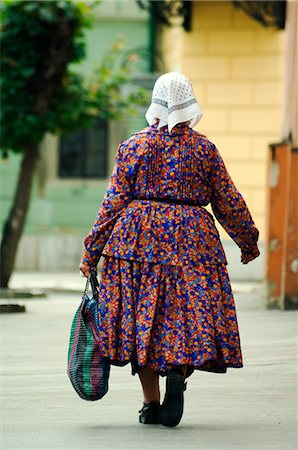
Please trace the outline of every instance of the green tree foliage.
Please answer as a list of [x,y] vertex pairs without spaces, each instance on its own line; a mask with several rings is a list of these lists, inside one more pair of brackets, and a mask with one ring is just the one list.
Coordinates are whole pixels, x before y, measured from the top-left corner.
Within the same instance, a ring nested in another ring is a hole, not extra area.
[[80,106],[76,116],[81,114],[87,100],[87,93],[82,85],[82,80],[69,71],[68,64],[81,61],[85,54],[85,46],[83,36],[84,29],[89,25],[84,4],[77,4],[67,1],[10,1],[2,4],[2,20],[1,43],[2,50],[1,61],[2,74],[1,78],[2,100],[1,117],[2,139],[1,149],[20,151],[24,151],[24,142],[40,142],[47,131],[54,131],[58,125],[63,108],[57,111],[57,97],[67,104],[67,109],[73,105]]
[[73,64],[78,63],[85,57],[84,30],[90,26],[89,7],[84,3],[65,1],[35,1],[9,1],[2,4],[2,24],[1,41],[2,49],[1,62],[2,74],[1,79],[2,99],[1,118],[2,140],[1,148],[4,153],[9,150],[24,151],[24,142],[40,142],[46,132],[61,133],[69,132],[92,124],[93,118],[119,118],[125,110],[132,111],[135,106],[146,102],[146,92],[138,88],[124,98],[121,92],[122,87],[126,84],[132,71],[134,57],[130,55],[119,63],[121,45],[116,45],[99,66],[92,81],[86,82],[82,76],[75,72]]

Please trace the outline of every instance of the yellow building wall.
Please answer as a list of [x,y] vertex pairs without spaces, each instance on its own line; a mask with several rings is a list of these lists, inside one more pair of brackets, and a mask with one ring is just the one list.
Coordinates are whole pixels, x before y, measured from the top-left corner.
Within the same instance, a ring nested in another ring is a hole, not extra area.
[[[167,41],[168,53],[171,57],[167,59],[168,63],[167,70],[180,70],[192,80],[195,92],[203,110],[204,116],[196,129],[204,134],[217,146],[236,185],[244,197],[260,230],[262,241],[265,236],[267,162],[268,144],[279,141],[281,137],[281,116],[284,58],[284,32],[266,28],[251,19],[240,10],[234,8],[231,2],[200,2],[193,2],[192,32],[181,32],[181,41],[178,46],[173,46],[173,31]],[[221,236],[225,238],[225,233],[221,229]]]

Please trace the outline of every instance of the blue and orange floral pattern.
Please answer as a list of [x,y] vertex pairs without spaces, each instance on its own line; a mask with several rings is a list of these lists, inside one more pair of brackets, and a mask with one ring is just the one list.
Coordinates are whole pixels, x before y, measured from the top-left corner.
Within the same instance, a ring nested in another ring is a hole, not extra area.
[[[179,124],[169,133],[166,127],[159,129],[155,125],[144,129],[119,145],[114,168],[107,191],[93,226],[85,240],[85,250],[82,261],[88,267],[97,266],[100,256],[104,257],[99,293],[99,336],[103,355],[118,363],[136,361],[139,366],[147,365],[161,374],[166,374],[170,365],[186,364],[193,368],[223,373],[229,367],[243,367],[236,311],[226,266],[226,258],[213,217],[205,208],[209,203],[217,219],[240,248],[243,255],[258,256],[258,232],[245,202],[230,177],[218,150],[206,137],[191,129],[185,124]],[[155,200],[163,198],[166,202]]]

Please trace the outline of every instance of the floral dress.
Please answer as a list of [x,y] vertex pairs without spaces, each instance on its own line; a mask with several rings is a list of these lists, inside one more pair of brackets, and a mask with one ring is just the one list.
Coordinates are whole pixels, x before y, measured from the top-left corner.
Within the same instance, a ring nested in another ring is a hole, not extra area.
[[227,261],[212,215],[204,208],[210,203],[215,216],[231,237],[238,245],[244,255],[258,256],[258,232],[243,198],[234,185],[216,148],[207,138],[183,124],[179,124],[169,133],[167,127],[158,129],[156,125],[145,128],[119,145],[114,168],[107,191],[93,226],[85,241],[85,250],[82,262],[90,267],[96,266],[102,255],[103,261],[99,290],[99,336],[102,355],[116,364],[134,363],[136,367],[147,366],[164,376],[171,365],[188,365],[190,373],[195,369],[224,373],[229,366],[239,368],[243,366],[235,305],[226,266]]

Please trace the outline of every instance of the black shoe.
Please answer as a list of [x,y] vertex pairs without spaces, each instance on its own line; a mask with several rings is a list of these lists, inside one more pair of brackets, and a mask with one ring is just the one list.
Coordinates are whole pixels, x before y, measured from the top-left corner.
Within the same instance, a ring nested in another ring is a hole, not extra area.
[[148,403],[143,405],[143,408],[139,411],[140,415],[139,418],[139,422],[143,424],[160,424],[160,407],[159,403],[155,401],[152,401]]
[[168,372],[166,383],[166,390],[165,397],[163,403],[161,407],[161,424],[170,427],[174,427],[178,425],[182,417],[183,412],[184,400],[184,392],[186,389],[185,377],[181,370],[177,369],[173,369]]

